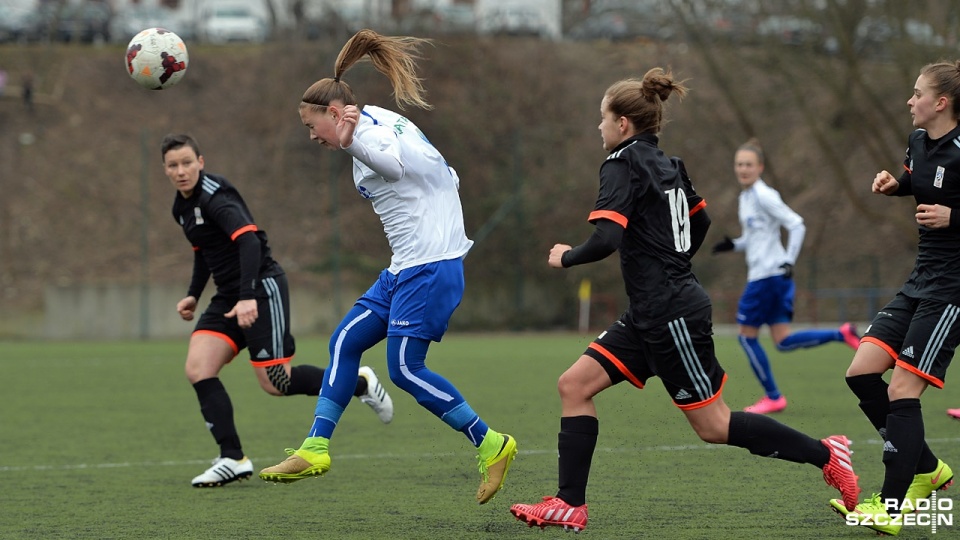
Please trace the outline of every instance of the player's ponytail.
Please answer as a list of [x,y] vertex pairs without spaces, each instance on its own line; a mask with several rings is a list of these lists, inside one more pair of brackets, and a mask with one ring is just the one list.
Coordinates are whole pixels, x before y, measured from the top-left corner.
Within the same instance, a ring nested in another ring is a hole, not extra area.
[[364,29],[359,31],[346,42],[336,59],[333,78],[326,78],[316,82],[307,89],[302,98],[301,106],[324,108],[336,99],[347,105],[355,105],[356,101],[352,90],[342,77],[353,65],[367,57],[378,71],[388,77],[392,86],[397,105],[402,109],[406,105],[413,105],[428,110],[433,108],[425,99],[426,92],[422,84],[422,80],[416,74],[416,60],[420,58],[418,53],[421,45],[431,43],[428,39],[400,36],[383,36],[369,29]]

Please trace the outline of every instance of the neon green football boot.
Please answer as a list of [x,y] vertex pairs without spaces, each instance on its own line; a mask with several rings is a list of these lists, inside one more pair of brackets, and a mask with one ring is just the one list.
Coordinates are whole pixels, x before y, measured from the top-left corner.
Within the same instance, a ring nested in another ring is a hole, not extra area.
[[871,497],[858,504],[853,511],[848,511],[842,499],[831,499],[830,504],[834,511],[844,516],[848,524],[855,524],[865,526],[876,531],[880,534],[894,536],[898,535],[902,527],[898,516],[895,522],[880,498],[880,494],[873,494]]
[[941,490],[946,490],[953,484],[953,474],[951,468],[941,460],[938,460],[938,464],[934,471],[928,473],[915,475],[914,479],[909,488],[905,496],[905,501],[910,501],[910,503],[905,504],[902,513],[908,513],[913,512],[917,505],[917,501],[924,499],[929,498],[934,491]]
[[506,434],[498,434],[490,430],[484,440],[486,444],[491,434],[495,435],[494,439],[502,440],[497,452],[489,458],[484,459],[482,455],[478,455],[478,468],[481,474],[481,482],[477,492],[477,500],[479,504],[484,504],[494,497],[499,490],[503,487],[508,470],[518,452],[515,438]]
[[284,451],[290,456],[277,465],[263,469],[259,474],[260,478],[266,481],[284,483],[289,483],[306,478],[324,475],[330,468],[331,461],[328,453],[315,453],[308,450],[288,448]]

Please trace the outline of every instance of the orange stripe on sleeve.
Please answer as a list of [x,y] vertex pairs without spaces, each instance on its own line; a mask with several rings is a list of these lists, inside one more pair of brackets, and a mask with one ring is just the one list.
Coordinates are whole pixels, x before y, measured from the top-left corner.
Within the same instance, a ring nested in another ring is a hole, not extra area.
[[595,342],[593,342],[588,346],[601,354],[616,366],[619,371],[635,386],[640,389],[644,388],[643,383],[633,375],[619,359],[608,350]]
[[909,169],[905,163],[903,166],[903,167],[906,171],[912,175],[912,170],[910,168]]
[[200,250],[201,249],[197,246],[192,246],[192,250],[195,251],[195,252]]
[[598,210],[590,213],[588,217],[588,221],[592,221],[598,219],[607,219],[616,223],[626,229],[629,220],[621,214],[616,212],[603,210]]
[[247,232],[254,232],[258,230],[257,225],[251,224],[240,228],[233,232],[231,236],[231,240],[234,240],[241,235]]
[[689,211],[689,216],[693,216],[695,213],[701,210],[707,206],[707,204],[705,200],[701,200],[701,202],[699,203],[693,208]]

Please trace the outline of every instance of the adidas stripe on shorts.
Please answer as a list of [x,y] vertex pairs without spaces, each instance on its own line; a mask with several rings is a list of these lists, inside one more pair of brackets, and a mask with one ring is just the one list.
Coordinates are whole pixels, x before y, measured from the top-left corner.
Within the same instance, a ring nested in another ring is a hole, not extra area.
[[946,373],[960,339],[960,307],[940,301],[911,298],[899,292],[886,306],[879,311],[864,334],[862,342],[871,342],[885,349],[896,361],[897,366],[908,370],[925,379],[934,386],[943,388]]
[[295,353],[295,342],[290,330],[290,309],[288,283],[285,274],[260,279],[255,292],[255,298],[257,302],[258,316],[253,325],[247,329],[241,329],[235,317],[229,319],[223,315],[233,309],[238,297],[219,294],[215,295],[197,323],[194,332],[202,331],[217,334],[233,344],[236,351],[247,348],[250,355],[250,361],[256,367],[264,367],[268,365],[277,364],[277,360],[289,361]]
[[649,378],[657,376],[675,404],[682,409],[695,409],[711,403],[721,392],[726,376],[715,355],[712,334],[712,307],[706,306],[687,315],[648,329],[641,330],[632,325],[627,312],[593,341],[584,353],[598,361],[608,374],[615,385],[626,380],[638,388],[643,388]]

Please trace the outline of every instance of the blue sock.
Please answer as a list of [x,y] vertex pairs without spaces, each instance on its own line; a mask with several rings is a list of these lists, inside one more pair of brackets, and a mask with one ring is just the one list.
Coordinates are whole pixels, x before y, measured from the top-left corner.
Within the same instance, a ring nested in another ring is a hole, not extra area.
[[763,387],[768,398],[773,399],[779,399],[781,395],[775,382],[767,355],[759,343],[758,338],[748,338],[741,335],[739,341],[747,356],[750,366]]
[[344,409],[331,400],[321,397],[318,401],[315,411],[315,419],[307,437],[319,437],[330,438],[343,413]]
[[343,412],[353,396],[356,386],[361,357],[363,353],[386,337],[386,324],[369,310],[361,305],[354,305],[332,334],[328,347],[330,362],[324,373],[315,411],[315,419],[308,436],[330,438]]
[[795,332],[787,337],[776,346],[778,350],[784,352],[798,349],[814,347],[833,341],[844,341],[843,336],[838,329],[826,330],[828,329],[814,329]]
[[465,401],[442,417],[443,421],[455,429],[465,434],[475,447],[479,447],[488,431],[488,427],[485,423],[472,409]]

